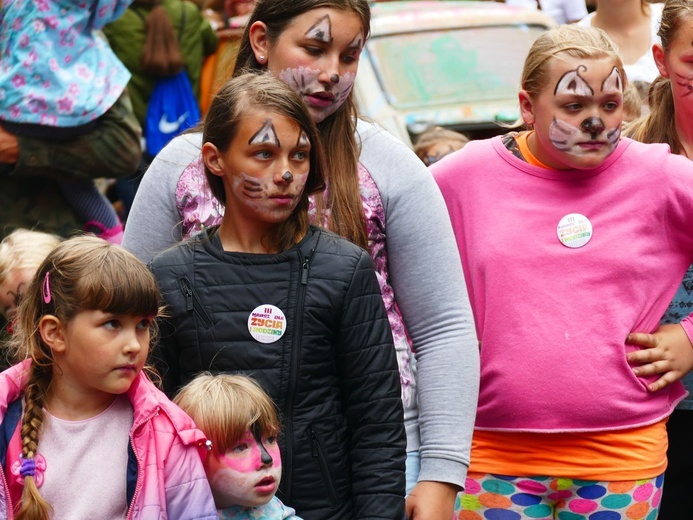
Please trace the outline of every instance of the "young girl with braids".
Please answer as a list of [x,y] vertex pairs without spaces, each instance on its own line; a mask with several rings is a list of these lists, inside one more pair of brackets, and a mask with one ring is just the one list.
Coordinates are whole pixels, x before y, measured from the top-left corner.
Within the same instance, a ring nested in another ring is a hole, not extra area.
[[0,517],[32,520],[54,518],[144,519],[157,518],[185,519],[216,518],[216,511],[201,459],[207,448],[206,438],[189,417],[158,390],[143,372],[148,353],[152,323],[158,313],[160,297],[153,277],[144,264],[121,248],[94,237],[78,237],[63,242],[49,254],[25,292],[18,312],[14,342],[20,363],[0,374],[0,461],[6,486],[0,487]]
[[[693,3],[689,0],[668,0],[664,6],[659,31],[661,42],[653,46],[653,56],[660,74],[651,87],[649,97],[650,112],[648,117],[637,120],[625,129],[625,134],[636,140],[648,143],[667,143],[673,153],[693,159],[693,72],[690,61],[693,56]],[[665,474],[665,489],[659,516],[659,520],[674,520],[693,517],[693,503],[688,496],[693,485],[693,451],[691,447],[691,435],[693,431],[693,396],[689,395],[676,408],[667,422],[669,444],[667,452],[668,464]],[[662,318],[662,323],[678,323],[693,311],[693,266],[690,266],[670,305]],[[693,374],[689,373],[682,381],[689,392],[693,391]]]

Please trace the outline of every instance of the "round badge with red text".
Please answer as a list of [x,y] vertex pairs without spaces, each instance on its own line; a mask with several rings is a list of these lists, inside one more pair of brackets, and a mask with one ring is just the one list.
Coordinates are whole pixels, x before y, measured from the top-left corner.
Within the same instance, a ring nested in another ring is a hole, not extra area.
[[257,307],[251,312],[248,321],[248,329],[252,337],[259,342],[264,343],[272,343],[277,341],[284,335],[286,328],[286,319],[284,314],[281,309],[273,305],[265,304]]

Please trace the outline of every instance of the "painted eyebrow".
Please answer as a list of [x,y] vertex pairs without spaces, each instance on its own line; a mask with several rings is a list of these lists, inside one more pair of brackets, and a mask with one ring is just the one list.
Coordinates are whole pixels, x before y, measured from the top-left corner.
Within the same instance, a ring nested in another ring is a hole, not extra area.
[[250,145],[265,143],[270,143],[278,147],[281,146],[275,130],[271,119],[266,119],[263,125],[250,139],[248,143]]
[[604,92],[606,88],[611,88],[622,91],[622,83],[620,74],[617,67],[613,67],[612,71],[609,74],[603,81],[601,85],[601,91]]
[[358,34],[349,44],[347,47],[350,48],[357,48],[359,49],[363,47],[363,39],[361,34]]
[[329,15],[324,15],[313,25],[307,30],[304,36],[310,39],[314,39],[325,43],[329,43],[332,39],[331,34],[331,21]]
[[307,146],[311,144],[309,139],[306,133],[302,130],[297,141],[297,146]]
[[[576,69],[567,72],[561,77],[557,83],[554,91],[554,95],[559,94],[559,89],[561,90],[560,94],[569,92],[573,94],[585,96],[594,96],[594,91],[586,81],[579,74],[581,70],[586,72],[587,68],[583,65],[579,65]],[[582,90],[584,92],[578,92],[578,89]]]

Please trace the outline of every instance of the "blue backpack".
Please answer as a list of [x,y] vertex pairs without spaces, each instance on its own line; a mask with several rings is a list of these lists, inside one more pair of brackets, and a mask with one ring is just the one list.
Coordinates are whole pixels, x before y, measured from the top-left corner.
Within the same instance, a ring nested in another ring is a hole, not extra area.
[[[201,113],[186,72],[183,70],[176,75],[158,79],[153,89],[148,105],[145,120],[144,136],[146,144],[146,153],[153,158],[173,138],[187,129],[197,124],[201,118]],[[186,11],[183,5],[180,30],[178,36],[178,41],[180,41],[185,25]]]
[[147,155],[154,157],[173,138],[185,130],[197,124],[201,117],[199,107],[185,70],[174,76],[159,79],[156,83],[149,101],[146,116],[144,132]]

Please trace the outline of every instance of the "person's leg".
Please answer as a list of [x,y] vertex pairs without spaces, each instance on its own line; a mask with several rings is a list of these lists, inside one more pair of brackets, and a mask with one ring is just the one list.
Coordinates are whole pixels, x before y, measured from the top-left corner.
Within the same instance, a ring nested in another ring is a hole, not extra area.
[[134,115],[129,97],[126,90],[114,105],[98,119],[94,129],[83,135],[63,141],[55,141],[18,136],[19,155],[12,174],[16,176],[49,177],[58,179],[91,180],[98,178],[118,178],[133,174],[138,168],[142,154],[140,142],[141,136],[141,128]]
[[550,484],[552,480],[547,477],[515,477],[489,474],[469,473],[465,485],[465,490],[458,495],[455,506],[454,520],[522,520],[526,519],[541,520],[554,520],[554,503],[555,493]]
[[[558,488],[564,497],[557,503],[555,519],[560,520],[656,520],[662,495],[663,474],[658,477],[635,481],[617,481],[607,482],[565,479],[557,479]],[[677,520],[683,520],[683,516]]]
[[123,227],[113,206],[110,202],[97,188],[93,181],[59,181],[59,186],[63,194],[73,208],[85,223],[85,230],[90,232],[112,243],[122,244]]
[[668,464],[665,474],[665,482],[659,516],[659,520],[670,520],[693,519],[693,501],[690,496],[693,489],[693,410],[676,409],[672,414],[667,424],[669,443],[667,454]]

